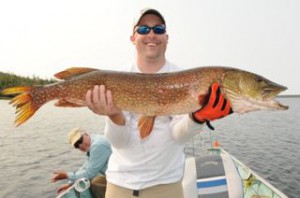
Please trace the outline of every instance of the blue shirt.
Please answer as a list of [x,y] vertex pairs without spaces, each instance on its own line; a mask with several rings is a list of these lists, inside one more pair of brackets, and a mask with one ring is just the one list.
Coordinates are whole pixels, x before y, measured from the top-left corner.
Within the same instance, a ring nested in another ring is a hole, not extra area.
[[107,168],[108,161],[112,151],[110,145],[104,137],[104,136],[97,134],[92,134],[91,136],[90,134],[91,142],[90,148],[87,154],[87,158],[85,162],[81,168],[76,172],[69,172],[68,175],[68,179],[72,182],[76,181],[77,179],[84,178],[91,179],[95,177],[96,175],[100,174],[105,175],[105,172]]

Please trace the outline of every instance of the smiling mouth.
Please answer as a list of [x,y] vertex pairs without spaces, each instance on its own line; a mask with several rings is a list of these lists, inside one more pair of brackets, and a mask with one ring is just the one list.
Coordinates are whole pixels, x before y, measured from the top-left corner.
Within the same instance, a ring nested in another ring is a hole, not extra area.
[[146,45],[152,47],[158,46],[159,44],[158,43],[150,42],[145,42]]

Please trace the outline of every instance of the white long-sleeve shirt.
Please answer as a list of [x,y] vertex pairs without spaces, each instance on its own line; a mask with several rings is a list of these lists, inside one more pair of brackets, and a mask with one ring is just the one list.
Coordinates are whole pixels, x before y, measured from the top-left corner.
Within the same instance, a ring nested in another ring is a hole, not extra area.
[[[104,133],[107,139],[111,144],[113,152],[109,160],[108,168],[106,173],[108,182],[126,188],[134,190],[138,190],[153,186],[160,184],[165,184],[177,182],[181,180],[183,176],[185,158],[184,151],[184,143],[201,130],[202,126],[191,120],[188,115],[166,116],[157,116],[152,131],[149,136],[144,139],[140,138],[139,130],[137,126],[139,115],[134,113],[124,112],[126,120],[125,126],[116,125],[107,117],[106,124]],[[179,69],[167,61],[164,67],[158,73],[177,71]],[[137,66],[133,65],[129,71],[139,72]]]

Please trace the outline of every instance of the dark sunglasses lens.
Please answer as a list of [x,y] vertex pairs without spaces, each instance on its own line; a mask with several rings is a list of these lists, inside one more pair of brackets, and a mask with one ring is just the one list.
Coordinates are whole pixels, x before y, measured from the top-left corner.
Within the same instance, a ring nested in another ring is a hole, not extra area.
[[164,34],[165,32],[165,27],[160,25],[161,26],[154,26],[153,29],[154,33],[157,34]]
[[74,146],[77,150],[79,147],[79,145],[77,141],[74,145]]
[[141,34],[148,34],[150,31],[150,27],[146,26],[139,26],[137,30],[138,33]]
[[82,135],[80,139],[78,139],[78,140],[74,145],[75,148],[78,149],[80,145],[81,143],[82,145],[83,139]]

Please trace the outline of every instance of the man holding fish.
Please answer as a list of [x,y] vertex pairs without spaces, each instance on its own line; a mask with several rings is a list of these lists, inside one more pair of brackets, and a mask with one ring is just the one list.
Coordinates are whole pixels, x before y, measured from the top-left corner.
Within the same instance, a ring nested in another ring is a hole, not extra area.
[[62,81],[42,86],[22,86],[7,88],[2,91],[2,95],[16,95],[10,102],[16,109],[16,117],[15,122],[18,127],[31,118],[40,107],[52,100],[58,100],[54,105],[60,107],[83,107],[88,106],[94,113],[107,116],[105,131],[106,138],[111,143],[113,152],[109,161],[107,172],[107,198],[124,197],[169,197],[176,198],[183,197],[181,183],[185,159],[184,152],[184,143],[200,131],[205,121],[211,129],[210,121],[224,117],[233,111],[240,114],[258,110],[285,110],[289,107],[275,100],[276,96],[287,88],[271,81],[261,76],[250,72],[228,67],[201,67],[184,70],[180,69],[166,60],[165,55],[168,39],[164,17],[156,10],[150,8],[142,11],[134,24],[131,40],[137,51],[136,62],[125,72],[121,72],[82,67],[71,67],[54,75]]
[[[164,116],[149,117],[118,109],[114,104],[114,94],[103,85],[95,86],[93,90],[89,90],[86,95],[86,103],[90,110],[97,114],[107,116],[105,131],[105,136],[111,144],[113,150],[106,173],[108,182],[107,187],[106,198],[112,198],[121,197],[125,198],[129,197],[156,198],[164,197],[175,198],[183,198],[183,193],[181,184],[181,180],[183,176],[185,158],[184,151],[184,143],[201,131],[204,122],[207,122],[224,117],[232,112],[230,103],[224,98],[219,89],[219,85],[215,83],[212,85],[208,100],[207,105],[203,106],[200,110],[188,115]],[[163,16],[156,9],[146,9],[141,11],[134,24],[133,33],[130,39],[137,52],[136,61],[129,69],[130,72],[146,73],[161,73],[177,71],[180,69],[167,61],[165,56],[168,40],[168,35],[166,32],[166,24]],[[165,90],[156,90],[162,92]]]

